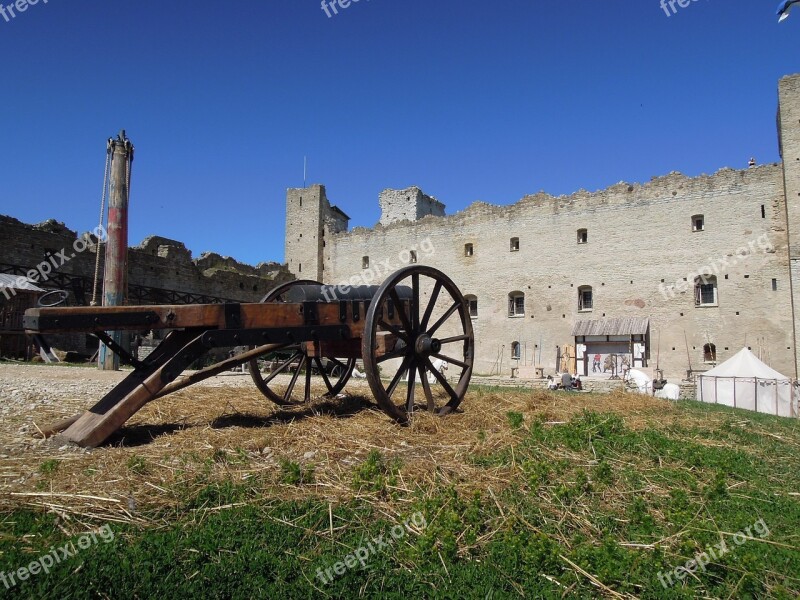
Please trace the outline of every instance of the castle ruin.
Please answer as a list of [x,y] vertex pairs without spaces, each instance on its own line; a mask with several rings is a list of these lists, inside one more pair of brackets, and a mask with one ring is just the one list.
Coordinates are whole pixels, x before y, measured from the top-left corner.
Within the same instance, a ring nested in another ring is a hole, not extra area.
[[[674,172],[642,184],[620,183],[598,192],[581,191],[557,198],[540,191],[506,207],[477,202],[455,215],[445,216],[444,205],[415,187],[380,194],[381,218],[376,227],[349,230],[345,213],[330,204],[323,185],[287,190],[286,261],[292,275],[336,284],[354,279],[379,281],[386,273],[375,273],[372,265],[399,260],[429,264],[449,274],[469,301],[476,338],[476,374],[508,373],[556,366],[556,348],[572,350],[572,366],[579,373],[607,372],[608,358],[636,368],[661,368],[667,377],[682,378],[690,371],[704,371],[748,345],[778,371],[797,378],[799,359],[796,336],[800,302],[800,180],[800,74],[779,82],[778,140],[782,162],[739,170],[724,168],[713,174],[690,178]],[[429,254],[416,252],[424,244],[433,249]]]

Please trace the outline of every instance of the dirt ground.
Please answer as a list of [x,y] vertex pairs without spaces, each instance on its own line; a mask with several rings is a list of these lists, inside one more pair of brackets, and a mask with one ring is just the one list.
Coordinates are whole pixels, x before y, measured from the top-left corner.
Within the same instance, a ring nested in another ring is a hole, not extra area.
[[[284,410],[261,396],[246,373],[228,373],[153,402],[141,410],[106,444],[92,451],[43,439],[37,430],[88,408],[127,373],[101,372],[93,368],[0,364],[0,505],[9,508],[23,506],[43,508],[65,515],[84,515],[108,520],[143,521],[139,508],[168,508],[209,482],[221,481],[262,486],[266,495],[287,498],[315,495],[335,501],[353,497],[352,470],[372,449],[403,463],[398,486],[406,490],[426,487],[435,480],[461,488],[502,489],[510,474],[502,469],[477,468],[469,458],[473,454],[513,445],[516,432],[509,426],[508,411],[520,412],[527,422],[535,418],[558,422],[586,408],[624,413],[628,426],[679,418],[680,410],[663,400],[620,392],[604,396],[533,391],[505,391],[473,385],[457,413],[443,418],[417,412],[411,426],[399,427],[373,404],[365,380],[351,380],[338,399],[315,399],[308,405]],[[281,483],[282,467],[288,460],[314,470],[313,485],[294,486]]]

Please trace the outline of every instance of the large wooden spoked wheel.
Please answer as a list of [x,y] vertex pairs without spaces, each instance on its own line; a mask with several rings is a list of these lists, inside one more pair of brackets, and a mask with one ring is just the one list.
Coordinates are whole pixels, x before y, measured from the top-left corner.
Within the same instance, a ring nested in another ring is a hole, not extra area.
[[[361,349],[367,380],[379,406],[397,422],[406,423],[421,399],[429,412],[442,415],[450,413],[458,407],[466,392],[473,371],[474,349],[474,335],[466,301],[455,284],[443,273],[431,267],[412,265],[396,272],[381,285],[367,313]],[[401,321],[399,326],[387,322],[387,316],[393,315]],[[447,364],[447,373],[443,373],[442,360]],[[405,378],[408,384],[400,385]]]
[[[249,371],[256,386],[265,397],[279,405],[284,406],[301,404],[311,399],[312,376],[314,371],[319,373],[327,389],[325,396],[334,397],[344,388],[352,373],[356,363],[356,358],[346,359],[309,357],[304,343],[284,345],[273,352],[281,353],[276,366],[266,377],[260,371],[257,357],[249,361]],[[322,285],[318,282],[310,280],[295,280],[281,285],[270,291],[261,301],[262,303],[275,302],[286,302],[286,292],[295,285]],[[276,378],[283,373],[291,375],[288,385],[277,383]]]

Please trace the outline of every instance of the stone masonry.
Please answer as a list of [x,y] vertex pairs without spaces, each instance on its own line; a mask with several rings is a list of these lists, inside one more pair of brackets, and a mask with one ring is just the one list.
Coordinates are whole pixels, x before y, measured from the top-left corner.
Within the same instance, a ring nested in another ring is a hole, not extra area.
[[379,195],[379,203],[381,210],[380,225],[386,226],[396,222],[407,221],[415,221],[428,215],[439,216],[445,216],[445,205],[434,198],[423,193],[420,188],[413,186],[407,189],[399,190],[386,189]]
[[[183,243],[152,235],[128,251],[129,286],[143,286],[187,294],[239,301],[258,301],[273,287],[293,278],[282,265],[275,263],[263,263],[255,267],[212,253],[206,253],[193,260],[190,252]],[[33,269],[48,256],[66,250],[67,262],[54,271],[59,274],[94,281],[95,253],[91,247],[73,257],[73,245],[79,236],[63,224],[52,220],[36,225],[25,224],[11,217],[0,215],[0,272],[10,272],[14,266]],[[98,285],[101,289],[104,254],[100,252],[100,280]]]
[[[451,216],[444,216],[444,205],[429,203],[420,189],[386,190],[379,196],[383,215],[375,228],[324,232],[326,202],[323,186],[288,190],[286,259],[290,271],[298,276],[314,275],[333,285],[361,274],[363,265],[411,257],[410,248],[433,247],[433,252],[416,255],[419,263],[432,265],[449,275],[466,295],[477,300],[475,371],[480,374],[502,371],[509,375],[511,344],[520,343],[523,365],[541,364],[553,371],[556,347],[576,343],[571,331],[576,321],[632,317],[649,317],[648,373],[656,362],[673,381],[685,376],[690,362],[694,371],[708,369],[704,346],[713,343],[720,363],[747,345],[785,375],[796,378],[799,366],[795,330],[799,324],[793,308],[800,299],[800,89],[800,75],[783,78],[779,86],[779,135],[783,162],[738,170],[724,168],[713,174],[690,178],[676,172],[639,184],[620,183],[598,192],[581,191],[557,198],[541,192],[504,207],[478,202]],[[695,277],[713,282],[713,302],[695,300]],[[509,295],[524,294],[524,314],[509,316]],[[592,291],[591,309],[579,305],[579,289]],[[299,197],[316,199],[300,208]],[[437,208],[429,214],[419,208]]]

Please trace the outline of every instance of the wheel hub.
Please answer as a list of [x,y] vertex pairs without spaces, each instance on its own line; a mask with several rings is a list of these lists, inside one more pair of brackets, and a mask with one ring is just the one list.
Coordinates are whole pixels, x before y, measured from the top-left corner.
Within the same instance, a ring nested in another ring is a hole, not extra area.
[[422,334],[418,336],[415,345],[415,350],[418,355],[425,356],[429,356],[433,354],[440,354],[442,347],[441,341],[426,334]]

